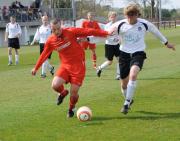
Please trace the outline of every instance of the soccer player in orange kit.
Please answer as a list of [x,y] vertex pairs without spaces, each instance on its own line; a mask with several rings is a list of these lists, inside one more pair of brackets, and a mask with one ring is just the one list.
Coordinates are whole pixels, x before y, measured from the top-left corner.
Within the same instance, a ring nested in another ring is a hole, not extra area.
[[[88,11],[87,16],[88,19],[83,21],[82,26],[82,28],[89,28],[96,29],[100,29],[100,27],[96,21],[94,21],[94,13],[90,12],[89,13]],[[91,56],[93,64],[93,66],[96,70],[96,60],[97,58],[95,50],[96,48],[96,44],[94,44],[87,42],[82,42],[81,44],[85,50],[86,49],[89,48],[91,50],[92,54]]]
[[94,36],[98,36],[105,37],[111,33],[106,31],[100,30],[91,29],[75,28],[61,28],[61,23],[57,20],[52,20],[51,23],[52,34],[47,40],[44,50],[38,60],[35,66],[32,70],[32,75],[35,75],[37,71],[42,64],[48,57],[50,53],[54,50],[55,50],[59,53],[59,57],[61,61],[61,65],[60,65],[52,82],[52,87],[59,95],[57,101],[57,105],[60,105],[65,97],[69,93],[68,90],[64,89],[64,88],[63,84],[68,83],[72,84],[71,85],[70,90],[70,97],[69,108],[68,112],[67,117],[73,117],[74,115],[75,104],[77,103],[79,97],[78,93],[79,89],[83,82],[85,75],[85,52],[83,48],[80,45],[77,40],[78,37],[85,37],[93,35]]

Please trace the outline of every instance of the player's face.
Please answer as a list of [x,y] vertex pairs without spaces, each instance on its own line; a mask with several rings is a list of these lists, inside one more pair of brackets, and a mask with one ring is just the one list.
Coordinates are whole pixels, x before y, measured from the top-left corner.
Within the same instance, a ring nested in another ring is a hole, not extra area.
[[114,14],[110,16],[109,19],[110,22],[115,22],[116,20],[116,15]]
[[15,21],[16,21],[14,17],[10,17],[10,21],[11,23],[15,23]]
[[92,14],[88,14],[87,16],[88,20],[93,20],[94,19],[94,15]]
[[42,21],[43,25],[47,25],[48,23],[48,18],[44,17],[43,16]]
[[136,13],[130,12],[128,13],[127,13],[126,17],[130,25],[131,24],[135,24],[137,22],[138,14]]
[[51,27],[52,33],[58,36],[61,35],[61,28],[60,24],[51,24]]

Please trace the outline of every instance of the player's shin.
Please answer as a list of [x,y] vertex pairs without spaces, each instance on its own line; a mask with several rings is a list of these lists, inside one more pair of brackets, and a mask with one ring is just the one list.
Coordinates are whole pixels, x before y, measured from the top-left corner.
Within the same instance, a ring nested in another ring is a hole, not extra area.
[[74,94],[70,96],[69,109],[69,110],[73,110],[71,109],[75,108],[76,103],[78,102],[79,96],[78,94]]
[[126,98],[124,105],[130,105],[131,102],[135,92],[136,86],[136,81],[129,80],[127,87],[127,91]]

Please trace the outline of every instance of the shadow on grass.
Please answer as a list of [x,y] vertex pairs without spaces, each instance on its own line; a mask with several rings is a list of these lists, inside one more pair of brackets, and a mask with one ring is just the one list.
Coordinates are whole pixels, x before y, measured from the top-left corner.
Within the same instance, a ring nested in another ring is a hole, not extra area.
[[124,119],[135,120],[151,120],[166,119],[176,119],[180,118],[180,113],[158,113],[154,112],[142,111],[138,111],[134,113],[139,113],[143,115],[141,115],[135,116],[130,113],[128,115],[124,115],[115,117],[93,117],[92,121],[88,122],[88,124],[86,124],[87,126],[90,125],[100,125],[105,124],[102,122],[110,120],[120,120]]

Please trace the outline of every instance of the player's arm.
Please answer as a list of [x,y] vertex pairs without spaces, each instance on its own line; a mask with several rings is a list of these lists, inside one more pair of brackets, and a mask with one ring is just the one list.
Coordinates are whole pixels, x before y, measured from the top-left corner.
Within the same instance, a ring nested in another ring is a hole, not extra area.
[[32,42],[31,41],[31,45],[35,45],[33,44],[39,40],[40,33],[39,32],[39,28],[37,29]]
[[5,40],[3,41],[7,42],[9,33],[8,23],[6,26],[5,35]]
[[168,48],[173,49],[171,50],[175,50],[175,49],[174,45],[170,44],[166,38],[164,36],[157,28],[155,25],[149,22],[147,22],[148,26],[148,31],[150,32],[159,39],[160,39],[163,44]]
[[95,22],[95,29],[101,29],[98,23],[99,22]]
[[17,22],[18,30],[18,32],[16,36],[16,38],[20,38],[20,37],[22,33],[22,31],[20,26]]
[[37,71],[43,63],[49,56],[50,54],[53,50],[54,49],[50,47],[50,44],[48,40],[45,45],[44,49],[42,53],[38,59],[38,60],[35,66],[32,70],[32,75],[35,75]]
[[100,29],[96,29],[86,28],[87,29],[79,28],[71,28],[71,30],[76,36],[77,37],[83,37],[92,36],[105,37],[109,35],[110,33],[106,31]]

